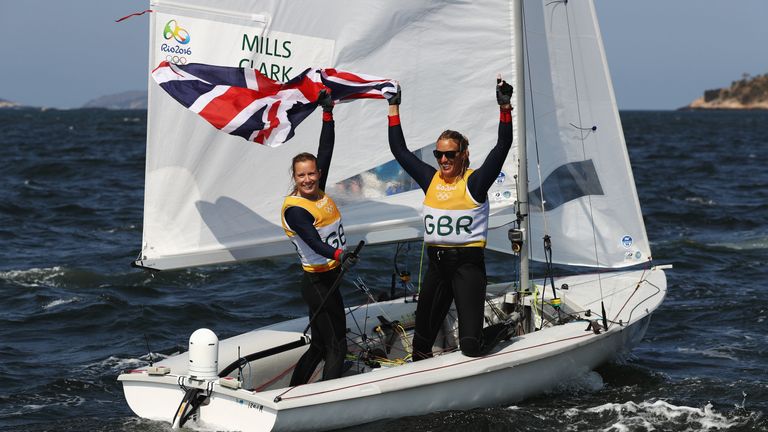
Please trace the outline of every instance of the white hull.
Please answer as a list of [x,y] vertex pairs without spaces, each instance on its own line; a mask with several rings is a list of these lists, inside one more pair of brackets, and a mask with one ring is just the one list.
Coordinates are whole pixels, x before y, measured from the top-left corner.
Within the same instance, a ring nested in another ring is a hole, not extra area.
[[[215,381],[204,382],[189,380],[186,376],[186,353],[161,362],[171,368],[171,373],[163,376],[151,376],[140,370],[119,375],[130,407],[138,416],[170,423],[185,393],[181,386],[207,389],[211,396],[200,408],[195,420],[205,428],[250,431],[278,431],[326,430],[389,418],[424,414],[443,410],[466,409],[512,403],[539,394],[628,352],[644,335],[652,313],[662,301],[666,292],[666,279],[661,269],[602,275],[602,287],[607,318],[617,324],[609,324],[609,329],[598,334],[586,329],[588,321],[575,321],[522,335],[500,344],[490,355],[480,358],[469,358],[456,351],[419,362],[379,368],[329,381],[313,383],[293,388],[284,387],[289,373],[264,391],[234,390],[223,387]],[[236,359],[237,345],[243,349],[243,355],[297,340],[306,323],[306,318],[274,325],[223,341],[218,349],[220,370]],[[556,285],[569,284],[569,290],[557,290],[565,310],[581,312],[592,310],[591,320],[601,313],[599,290],[594,284],[596,275],[587,275],[558,279]],[[294,363],[304,350],[299,348],[252,362],[253,378],[249,387],[257,387]],[[363,322],[368,311],[368,328],[379,324],[375,319],[383,311],[404,323],[411,316],[414,305],[397,300],[355,310],[349,316],[348,326]]]

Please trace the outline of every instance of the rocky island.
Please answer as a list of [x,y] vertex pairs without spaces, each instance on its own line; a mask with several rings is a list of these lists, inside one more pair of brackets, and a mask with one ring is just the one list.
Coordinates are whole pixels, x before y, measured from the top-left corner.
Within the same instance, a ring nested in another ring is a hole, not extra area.
[[81,108],[102,108],[119,110],[117,109],[147,109],[147,91],[127,91],[121,93],[113,94],[100,97],[87,102]]
[[[147,91],[128,91],[99,97],[85,103],[81,108],[85,108],[90,109],[95,108],[119,110],[147,110]],[[27,106],[11,101],[0,98],[0,109],[36,109],[45,111],[51,108],[46,107]]]
[[753,77],[748,74],[744,74],[741,80],[734,81],[729,88],[714,89],[705,91],[703,96],[695,100],[691,104],[681,109],[688,110],[713,109],[742,109],[746,110],[757,109],[768,109],[768,74],[758,75]]
[[15,108],[19,106],[17,103],[10,101],[2,99],[0,99],[0,109],[7,108]]

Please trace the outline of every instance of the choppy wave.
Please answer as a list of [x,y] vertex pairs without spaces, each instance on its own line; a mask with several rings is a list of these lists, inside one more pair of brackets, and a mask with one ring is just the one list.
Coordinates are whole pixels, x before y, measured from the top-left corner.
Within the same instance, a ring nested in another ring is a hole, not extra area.
[[755,237],[753,238],[749,238],[731,241],[712,243],[711,246],[724,248],[738,251],[747,250],[761,250],[768,249],[768,237]]
[[607,403],[592,408],[582,409],[571,408],[566,410],[567,415],[574,418],[596,414],[605,427],[598,429],[607,432],[652,431],[656,430],[669,431],[683,431],[724,430],[737,426],[746,424],[750,418],[735,414],[725,414],[717,412],[713,409],[713,405],[709,403],[701,407],[678,406],[663,400],[656,400],[637,403],[632,401],[621,403]]
[[20,406],[14,411],[4,412],[0,409],[0,419],[7,418],[11,418],[21,416],[28,416],[40,411],[57,407],[75,408],[86,402],[86,399],[81,396],[68,394],[58,394],[58,395],[43,397],[39,397],[35,399],[34,403],[25,404]]
[[725,359],[734,361],[738,361],[738,358],[729,352],[731,350],[727,347],[719,347],[707,349],[685,348],[680,347],[678,351],[689,355],[691,354],[700,355],[704,357],[720,359]]
[[[0,294],[0,430],[50,431],[167,431],[167,425],[134,418],[124,401],[117,374],[147,364],[151,357],[155,362],[186,348],[190,332],[199,327],[213,328],[222,338],[307,313],[297,288],[300,271],[295,259],[271,259],[251,263],[151,274],[128,267],[140,249],[146,126],[143,114],[133,111],[54,111],[0,112],[0,125],[9,157],[0,160],[0,226]],[[697,430],[768,431],[768,353],[765,324],[768,319],[768,257],[768,173],[763,166],[768,157],[768,113],[621,112],[624,129],[635,176],[655,261],[675,264],[668,273],[669,289],[665,302],[654,315],[643,343],[625,363],[608,366],[568,381],[550,393],[506,407],[444,413],[380,422],[351,430],[412,432],[424,430],[455,431],[692,431]],[[368,259],[356,267],[373,289],[389,289],[391,255],[385,246],[367,248]],[[496,272],[509,268],[508,257],[488,252],[488,268]],[[351,290],[344,293],[353,301],[366,298]],[[418,269],[418,254],[409,262]]]
[[718,204],[713,200],[708,198],[698,197],[688,197],[684,200],[691,203],[700,204],[708,206],[713,206]]
[[0,272],[0,279],[7,281],[14,284],[26,287],[55,286],[57,279],[65,274],[65,268],[58,266],[47,268],[34,268],[23,270],[13,270]]
[[73,298],[65,299],[58,299],[46,304],[41,307],[45,310],[57,307],[58,306],[67,304],[80,301],[80,297],[71,297]]

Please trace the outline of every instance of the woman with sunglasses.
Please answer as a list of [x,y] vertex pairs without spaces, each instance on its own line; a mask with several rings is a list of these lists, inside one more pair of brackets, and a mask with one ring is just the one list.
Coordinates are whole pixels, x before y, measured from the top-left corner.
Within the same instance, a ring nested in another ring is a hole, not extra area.
[[496,95],[500,110],[497,143],[481,166],[475,170],[469,169],[469,141],[459,132],[446,130],[438,137],[433,154],[438,164],[438,170],[412,154],[407,148],[399,118],[400,90],[389,102],[389,144],[394,157],[425,193],[422,211],[429,264],[420,293],[416,313],[416,324],[413,341],[413,361],[432,357],[432,348],[452,303],[455,302],[458,317],[459,345],[463,354],[472,357],[484,356],[493,348],[504,329],[498,325],[483,332],[483,316],[487,281],[484,260],[484,251],[488,227],[489,206],[487,193],[499,174],[512,144],[511,102],[512,86],[502,80],[500,74],[497,78]]
[[322,381],[342,376],[344,359],[347,351],[346,340],[346,321],[342,296],[338,289],[331,291],[331,287],[339,276],[341,263],[348,268],[356,263],[356,255],[344,252],[345,240],[340,212],[331,198],[324,193],[335,140],[334,122],[332,114],[333,102],[330,94],[323,89],[318,96],[318,104],[323,107],[323,121],[317,157],[309,153],[301,153],[292,158],[291,173],[294,184],[293,191],[284,200],[282,211],[282,222],[284,230],[297,249],[303,268],[302,298],[308,304],[311,327],[311,340],[309,348],[298,362],[289,385],[294,386],[309,382],[315,369],[321,360],[325,360],[322,377]]

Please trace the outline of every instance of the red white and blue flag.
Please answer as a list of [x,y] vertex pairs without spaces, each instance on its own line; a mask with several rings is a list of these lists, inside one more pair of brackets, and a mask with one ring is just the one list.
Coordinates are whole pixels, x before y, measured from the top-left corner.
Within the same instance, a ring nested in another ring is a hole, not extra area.
[[296,128],[317,106],[317,95],[322,88],[330,88],[332,97],[336,103],[364,98],[387,99],[395,95],[397,90],[397,83],[392,80],[331,69],[307,69],[289,81],[282,83],[270,79],[254,69],[196,64],[178,65],[164,61],[152,72],[153,79],[173,98],[187,108],[198,114],[219,130],[261,144],[276,147],[290,139],[294,134]]

